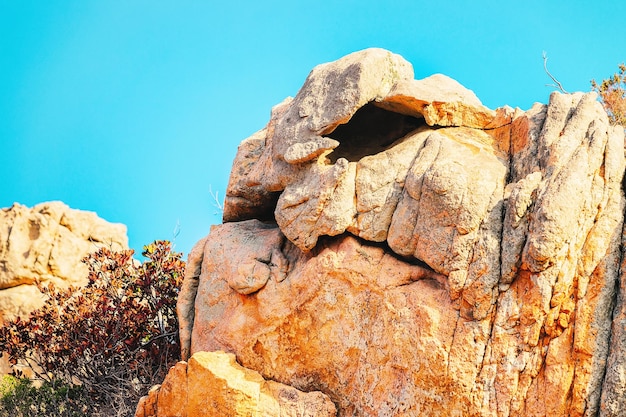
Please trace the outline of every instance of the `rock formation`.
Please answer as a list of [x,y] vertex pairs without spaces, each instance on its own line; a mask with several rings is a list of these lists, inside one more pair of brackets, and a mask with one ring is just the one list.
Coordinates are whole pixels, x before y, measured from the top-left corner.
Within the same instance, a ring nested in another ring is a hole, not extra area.
[[87,282],[87,267],[81,261],[85,256],[103,246],[110,247],[114,250],[128,249],[128,241],[125,225],[108,223],[92,212],[74,210],[60,202],[50,202],[37,205],[31,209],[19,204],[0,210],[0,323],[19,317],[26,318],[30,312],[39,307],[43,301],[43,296],[37,288],[36,282],[51,282],[58,286],[82,285]]
[[442,74],[415,81],[411,65],[399,56],[380,49],[369,49],[314,68],[298,94],[273,108],[268,126],[241,143],[233,166],[224,207],[224,224],[217,226],[191,251],[178,305],[184,359],[203,351],[231,351],[241,365],[269,379],[306,391],[321,391],[331,398],[341,416],[615,416],[626,411],[626,278],[620,268],[626,241],[623,225],[625,203],[622,181],[625,172],[624,129],[611,126],[595,94],[551,94],[549,104],[537,104],[527,111],[505,107],[493,111],[483,106],[473,93]]
[[262,417],[333,417],[337,414],[335,407],[328,397],[320,392],[303,393],[291,387],[272,381],[265,381],[260,374],[242,367],[235,362],[234,355],[221,352],[198,352],[192,356],[188,363],[180,362],[174,366],[161,386],[154,387],[148,396],[141,399],[136,413],[136,417],[154,417],[161,416],[213,417],[218,416],[241,417],[255,416]]

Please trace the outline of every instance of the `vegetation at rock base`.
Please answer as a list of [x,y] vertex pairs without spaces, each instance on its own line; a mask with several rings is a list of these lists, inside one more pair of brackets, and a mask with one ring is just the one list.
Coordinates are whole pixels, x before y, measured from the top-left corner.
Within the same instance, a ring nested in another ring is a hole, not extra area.
[[89,268],[89,281],[86,287],[62,289],[49,285],[39,285],[40,290],[48,297],[46,304],[39,310],[32,313],[28,321],[18,319],[0,328],[0,353],[6,353],[12,364],[22,364],[31,368],[42,387],[36,388],[26,378],[18,378],[4,383],[0,399],[0,415],[64,415],[119,416],[132,415],[138,400],[153,385],[162,381],[168,370],[179,358],[178,324],[175,309],[177,296],[183,278],[185,264],[167,241],[157,241],[144,247],[143,255],[148,259],[142,264],[132,258],[133,250],[116,252],[103,248],[84,259]]
[[604,80],[599,84],[594,80],[591,81],[592,89],[599,94],[602,103],[609,116],[611,123],[621,125],[626,128],[626,64],[622,63],[619,67],[619,71],[609,78]]
[[0,381],[0,417],[7,417],[45,416],[66,417],[80,417],[88,415],[89,405],[89,399],[82,387],[65,384],[60,381],[44,382],[37,387],[27,378],[19,378],[5,374]]

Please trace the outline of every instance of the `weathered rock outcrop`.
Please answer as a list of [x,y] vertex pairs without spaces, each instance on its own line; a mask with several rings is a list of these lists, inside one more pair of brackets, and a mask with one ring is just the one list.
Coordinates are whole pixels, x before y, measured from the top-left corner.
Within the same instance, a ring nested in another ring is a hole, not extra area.
[[626,238],[623,228],[625,201],[622,187],[625,165],[623,128],[611,126],[595,94],[552,94],[547,105],[537,104],[526,112],[505,107],[493,111],[484,107],[473,93],[441,74],[415,81],[410,63],[386,51],[372,48],[314,68],[297,96],[274,107],[267,127],[242,142],[233,166],[224,209],[224,224],[215,227],[191,252],[178,305],[184,358],[197,352],[222,350],[234,353],[240,364],[268,378],[305,391],[320,391],[332,398],[342,416],[615,416],[626,411],[626,299],[626,278],[620,269]]
[[32,311],[40,306],[43,301],[43,296],[37,288],[36,282],[53,282],[56,286],[83,285],[87,280],[87,267],[80,260],[103,245],[116,250],[128,249],[128,239],[126,235],[126,226],[107,222],[92,212],[71,209],[62,202],[50,202],[37,205],[31,209],[18,204],[0,211],[0,324],[5,320],[10,320],[18,316],[25,318]]
[[235,362],[234,355],[221,352],[198,352],[191,357],[188,362],[180,362],[171,369],[162,385],[153,387],[148,396],[144,397],[138,405],[136,417],[178,416],[183,417],[213,417],[217,416],[244,417],[254,416],[263,417],[336,417],[336,409],[331,400],[321,392],[304,393],[292,387],[272,381],[265,381],[259,373],[242,367]]

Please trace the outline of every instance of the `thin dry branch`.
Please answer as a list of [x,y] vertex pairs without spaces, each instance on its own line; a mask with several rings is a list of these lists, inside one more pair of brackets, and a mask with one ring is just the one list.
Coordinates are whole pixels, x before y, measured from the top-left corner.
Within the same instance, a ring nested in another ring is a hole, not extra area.
[[213,200],[212,204],[218,211],[223,213],[223,203],[220,201],[219,196],[219,191],[213,192],[211,185],[209,185],[209,192],[212,199]]
[[561,83],[550,73],[547,67],[547,61],[548,59],[547,54],[544,50],[542,54],[543,60],[544,70],[549,77],[553,80],[555,84],[546,84],[546,86],[549,86],[558,88],[561,92],[565,94],[569,94],[563,87]]

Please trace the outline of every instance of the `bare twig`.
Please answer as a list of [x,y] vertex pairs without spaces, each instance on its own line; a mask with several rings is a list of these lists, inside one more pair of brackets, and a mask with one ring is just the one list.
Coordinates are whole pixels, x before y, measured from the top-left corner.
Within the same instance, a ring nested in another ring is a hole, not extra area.
[[558,88],[562,93],[567,94],[569,93],[564,89],[562,85],[549,71],[547,67],[547,61],[548,59],[547,54],[544,50],[542,53],[544,69],[546,73],[552,80],[556,84],[546,84],[546,86],[549,86]]
[[213,192],[211,185],[209,185],[209,192],[213,200],[213,206],[217,208],[220,211],[218,212],[223,212],[223,204],[220,202],[218,194],[220,192]]
[[172,242],[175,242],[176,238],[179,236],[181,229],[180,223],[180,219],[177,219],[177,221],[172,233],[173,237]]

